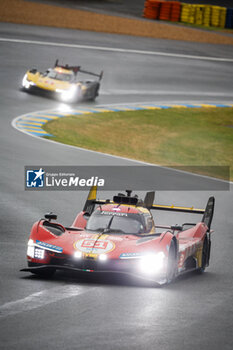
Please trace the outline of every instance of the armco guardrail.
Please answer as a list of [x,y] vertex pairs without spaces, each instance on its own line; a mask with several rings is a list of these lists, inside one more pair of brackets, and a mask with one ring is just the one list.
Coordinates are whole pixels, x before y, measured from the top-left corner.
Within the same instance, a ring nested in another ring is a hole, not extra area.
[[233,8],[229,8],[218,6],[211,5],[193,4],[181,3],[178,1],[168,1],[146,0],[144,7],[143,15],[145,18],[187,23],[192,24],[202,25],[207,27],[210,26],[225,28],[233,28]]

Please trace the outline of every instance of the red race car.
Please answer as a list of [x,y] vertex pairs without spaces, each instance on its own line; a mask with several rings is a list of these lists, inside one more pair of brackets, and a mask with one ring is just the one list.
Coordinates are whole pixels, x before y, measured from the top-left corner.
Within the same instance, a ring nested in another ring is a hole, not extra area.
[[[68,270],[90,273],[122,273],[154,281],[160,284],[169,283],[179,275],[193,270],[204,271],[209,264],[211,241],[211,224],[213,216],[215,199],[210,197],[207,204],[206,209],[189,208],[154,204],[154,192],[148,192],[142,201],[136,195],[132,196],[131,191],[127,191],[126,195],[121,193],[113,197],[113,200],[96,200],[97,188],[92,186],[82,212],[78,214],[71,227],[66,227],[53,221],[58,218],[54,213],[46,214],[44,219],[37,221],[32,228],[28,243],[27,252],[28,267],[22,270],[44,276],[52,276],[57,269]],[[155,224],[151,212],[153,210],[162,210],[176,212],[202,214],[202,220],[197,223],[185,223],[181,226],[167,226]]]

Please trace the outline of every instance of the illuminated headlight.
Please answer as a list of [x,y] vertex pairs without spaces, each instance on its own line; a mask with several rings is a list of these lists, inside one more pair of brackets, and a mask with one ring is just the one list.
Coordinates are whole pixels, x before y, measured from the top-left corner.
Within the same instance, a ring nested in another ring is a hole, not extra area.
[[56,89],[56,93],[57,92],[61,94],[60,96],[63,102],[64,101],[69,101],[75,98],[75,96],[77,93],[77,89],[76,85],[73,85],[67,90]]
[[34,258],[34,246],[28,246],[27,251],[27,256],[30,256],[28,257]]
[[44,259],[45,254],[45,250],[43,249],[41,249],[35,246],[34,241],[31,239],[29,239],[28,243],[27,252],[27,256],[32,257],[30,258],[40,259]]
[[32,83],[34,82],[28,80],[27,78],[27,74],[26,73],[22,81],[22,86],[27,89],[31,88],[29,87],[36,84]]
[[82,257],[82,252],[78,251],[77,250],[74,254],[74,257],[77,259],[81,259]]
[[102,261],[106,261],[107,259],[107,255],[105,254],[100,254],[99,256],[99,260]]
[[46,250],[35,247],[34,254],[34,258],[37,259],[44,259],[45,251]]
[[156,254],[149,254],[145,256],[144,256],[140,259],[139,266],[140,271],[146,274],[150,274],[149,275],[158,273],[158,272],[162,271],[162,270],[164,266],[165,254],[162,252],[160,252]]
[[27,256],[32,257],[30,258],[34,258],[34,248],[35,250],[34,245],[34,241],[31,239],[29,239],[28,244],[27,252]]

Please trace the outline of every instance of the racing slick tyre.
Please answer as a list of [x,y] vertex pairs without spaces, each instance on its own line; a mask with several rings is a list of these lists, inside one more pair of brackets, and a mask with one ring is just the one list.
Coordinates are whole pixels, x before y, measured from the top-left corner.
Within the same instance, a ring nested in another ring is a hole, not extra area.
[[203,273],[205,270],[206,266],[208,266],[209,257],[210,251],[210,245],[207,235],[205,235],[205,237],[202,250],[202,260],[201,267],[196,271],[199,273]]
[[90,101],[95,101],[95,100],[99,95],[99,89],[100,85],[98,83],[94,88],[94,90],[92,92],[92,96],[91,96],[87,99]]
[[166,284],[167,284],[171,283],[174,279],[176,274],[176,260],[177,262],[176,255],[176,245],[174,240],[172,240],[170,246],[169,250],[168,259],[166,275]]

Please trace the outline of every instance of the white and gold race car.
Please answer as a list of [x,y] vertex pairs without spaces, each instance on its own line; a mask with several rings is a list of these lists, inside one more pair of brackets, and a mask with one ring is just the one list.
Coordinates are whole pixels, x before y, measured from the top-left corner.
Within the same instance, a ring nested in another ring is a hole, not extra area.
[[[95,100],[99,93],[100,83],[103,75],[103,71],[99,74],[93,73],[88,71],[82,70],[80,66],[70,66],[66,64],[65,66],[59,65],[58,61],[57,59],[53,68],[49,68],[43,74],[34,68],[27,71],[22,81],[22,89],[23,91],[41,94],[46,94],[46,95],[57,99],[64,102],[77,102],[83,100]],[[93,80],[78,80],[78,73],[82,73],[94,76],[99,79]]]

